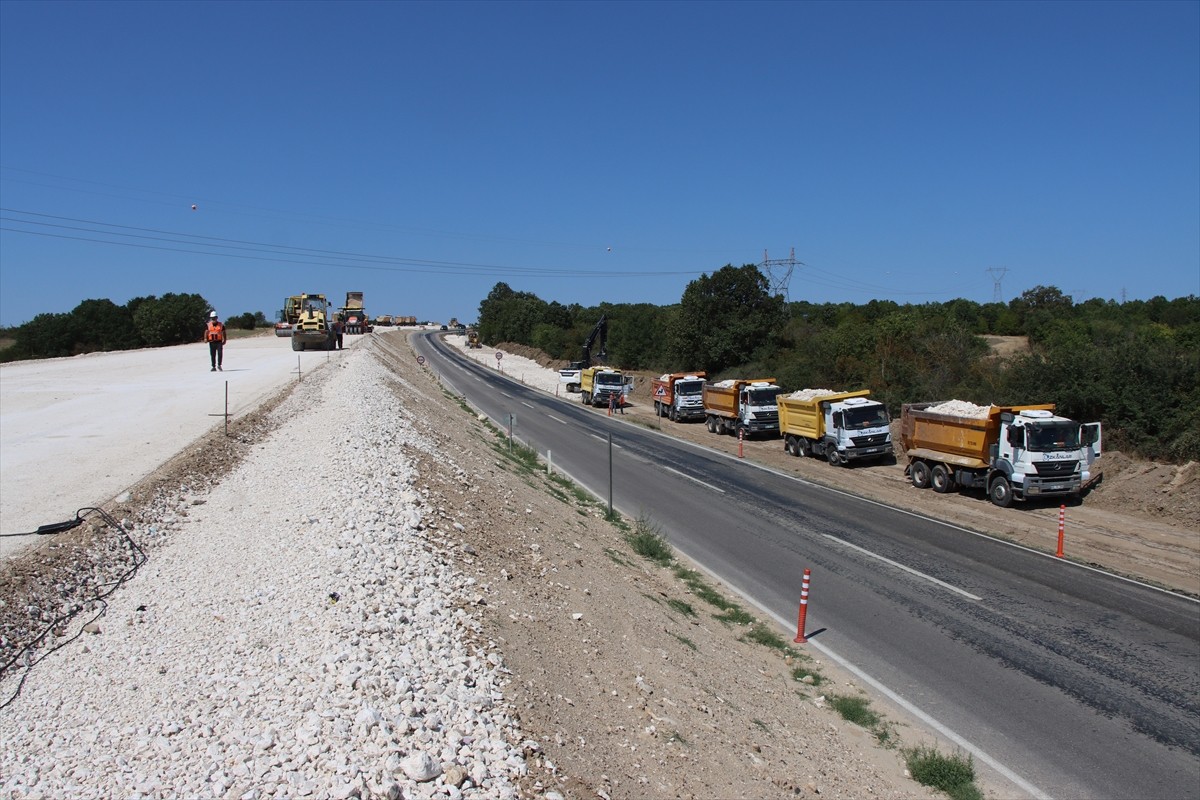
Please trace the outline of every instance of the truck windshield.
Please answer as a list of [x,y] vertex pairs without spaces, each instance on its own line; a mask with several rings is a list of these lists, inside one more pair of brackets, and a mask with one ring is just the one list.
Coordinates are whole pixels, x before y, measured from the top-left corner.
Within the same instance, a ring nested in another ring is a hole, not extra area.
[[692,396],[702,394],[703,386],[703,382],[697,381],[695,382],[677,382],[675,386],[675,393],[684,396]]
[[622,376],[618,374],[602,373],[595,374],[595,381],[598,385],[607,386],[615,386],[620,387],[622,384]]
[[1077,450],[1080,445],[1080,427],[1076,422],[1060,422],[1042,423],[1027,426],[1026,444],[1028,449],[1035,452],[1044,452],[1070,450]]
[[777,405],[777,395],[782,391],[778,388],[772,388],[768,389],[762,388],[750,389],[747,391],[748,397],[748,404],[754,406]]
[[886,410],[883,406],[875,406],[863,408],[848,408],[843,413],[843,425],[846,430],[860,430],[870,428],[886,426],[890,423]]

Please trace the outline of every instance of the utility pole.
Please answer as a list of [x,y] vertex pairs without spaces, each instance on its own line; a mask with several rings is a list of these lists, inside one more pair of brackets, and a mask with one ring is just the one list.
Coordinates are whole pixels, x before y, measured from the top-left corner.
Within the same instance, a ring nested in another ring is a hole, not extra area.
[[1003,302],[1003,297],[1001,287],[1001,281],[1003,277],[1007,272],[1007,268],[999,267],[992,267],[984,271],[992,275],[994,286],[994,294],[993,301],[998,303]]
[[796,260],[793,246],[787,259],[770,259],[765,248],[763,261],[758,266],[768,279],[769,283],[769,294],[773,296],[782,295],[786,303],[788,300],[788,285],[796,265],[805,266],[802,262]]

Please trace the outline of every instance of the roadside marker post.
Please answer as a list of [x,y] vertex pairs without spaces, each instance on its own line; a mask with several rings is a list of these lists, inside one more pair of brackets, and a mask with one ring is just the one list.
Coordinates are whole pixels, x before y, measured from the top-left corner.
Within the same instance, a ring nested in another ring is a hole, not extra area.
[[1058,532],[1056,558],[1064,558],[1064,542],[1065,520],[1065,504],[1061,504],[1060,507],[1058,521]]
[[806,618],[809,593],[811,570],[805,567],[803,575],[802,589],[799,609],[797,634],[793,643],[807,643],[807,639],[804,634],[806,623]]
[[740,425],[738,428],[738,458],[744,458],[743,446],[744,434],[744,430]]
[[229,434],[229,384],[226,379],[224,389],[224,413],[218,414],[209,414],[209,416],[219,416],[224,418],[224,432],[227,437]]

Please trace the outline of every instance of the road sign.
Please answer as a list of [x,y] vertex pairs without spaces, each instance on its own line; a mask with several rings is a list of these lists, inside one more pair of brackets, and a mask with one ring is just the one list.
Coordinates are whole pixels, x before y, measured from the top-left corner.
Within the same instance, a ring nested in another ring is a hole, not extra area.
[[418,355],[416,359],[418,364],[422,366],[425,362],[424,356],[423,356]]
[[495,357],[498,362],[502,359],[503,355],[503,353],[499,351],[497,351],[495,355]]

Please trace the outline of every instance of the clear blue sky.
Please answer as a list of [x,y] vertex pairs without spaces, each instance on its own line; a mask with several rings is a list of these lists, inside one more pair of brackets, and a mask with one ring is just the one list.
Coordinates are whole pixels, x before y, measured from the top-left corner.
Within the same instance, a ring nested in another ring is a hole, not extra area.
[[0,14],[0,325],[16,325],[43,311],[68,311],[84,299],[200,292],[225,316],[259,309],[273,318],[285,295],[317,290],[340,300],[348,290],[364,290],[369,312],[474,320],[481,301],[498,281],[561,303],[677,302],[690,279],[719,268],[796,255],[789,298],[824,302],[993,300],[997,268],[1005,301],[1036,285],[1055,285],[1078,300],[1200,295],[1200,4],[1193,2],[416,3],[4,2]]

